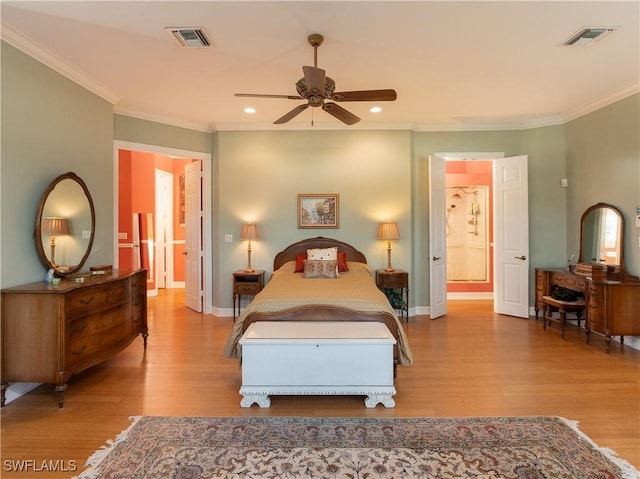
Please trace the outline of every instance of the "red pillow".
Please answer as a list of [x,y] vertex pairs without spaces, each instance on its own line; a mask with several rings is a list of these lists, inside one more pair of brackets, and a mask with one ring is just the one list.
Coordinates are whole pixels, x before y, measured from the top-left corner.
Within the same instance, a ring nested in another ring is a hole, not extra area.
[[306,254],[298,254],[296,257],[296,266],[294,272],[295,273],[300,273],[304,272],[304,260],[308,259]]
[[348,265],[347,264],[346,253],[344,252],[338,252],[337,254],[338,266],[338,271],[341,272],[345,272],[349,271]]
[[[338,272],[348,272],[349,270],[347,263],[346,254],[345,252],[337,252],[338,268]],[[297,254],[296,257],[296,265],[294,273],[300,273],[304,272],[304,260],[308,258],[306,254]]]

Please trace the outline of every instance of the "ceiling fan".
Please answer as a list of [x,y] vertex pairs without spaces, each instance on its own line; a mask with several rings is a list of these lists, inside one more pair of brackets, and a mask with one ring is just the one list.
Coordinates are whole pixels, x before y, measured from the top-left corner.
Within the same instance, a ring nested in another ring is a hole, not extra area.
[[317,68],[317,49],[322,44],[324,39],[321,34],[310,34],[307,41],[314,49],[314,66],[303,66],[304,77],[295,84],[298,96],[290,95],[236,93],[235,96],[242,97],[279,98],[294,100],[307,100],[307,103],[299,105],[274,122],[274,124],[283,124],[289,121],[309,107],[320,107],[326,112],[348,125],[356,124],[360,118],[334,102],[367,101],[394,101],[397,97],[396,91],[392,89],[370,90],[339,92],[335,92],[335,83],[333,79],[327,76],[325,70]]

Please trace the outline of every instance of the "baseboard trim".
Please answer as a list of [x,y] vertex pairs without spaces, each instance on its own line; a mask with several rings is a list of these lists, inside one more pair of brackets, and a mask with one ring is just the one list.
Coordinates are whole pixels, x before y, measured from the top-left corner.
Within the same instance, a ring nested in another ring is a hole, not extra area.
[[43,383],[11,383],[8,387],[5,392],[5,405],[20,397],[41,385]]

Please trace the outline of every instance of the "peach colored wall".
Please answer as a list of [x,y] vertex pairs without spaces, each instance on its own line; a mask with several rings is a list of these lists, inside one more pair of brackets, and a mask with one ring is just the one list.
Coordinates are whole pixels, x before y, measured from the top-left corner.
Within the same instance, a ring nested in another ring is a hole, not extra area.
[[[490,205],[493,205],[492,170],[492,161],[448,161],[446,164],[446,186],[488,186],[489,194],[488,200]],[[493,292],[493,249],[489,247],[489,282],[467,282],[463,283],[455,282],[451,282],[447,283],[447,292]],[[493,244],[493,216],[489,213],[489,243]]]
[[[118,239],[118,244],[125,244],[132,242],[132,227],[131,223],[132,212],[131,208],[132,204],[131,197],[132,190],[131,185],[131,160],[132,152],[119,149],[118,154],[119,161],[118,170],[118,229],[118,233],[126,233],[126,239]],[[133,249],[124,247],[118,249],[118,264],[120,268],[127,269],[133,268]]]
[[[132,213],[139,213],[141,217],[141,239],[145,241],[148,237],[146,215],[150,212],[155,218],[155,169],[160,169],[174,174],[174,218],[173,231],[174,241],[184,241],[185,237],[184,225],[180,225],[179,208],[179,184],[180,176],[184,174],[185,164],[194,160],[188,159],[173,159],[168,156],[150,153],[119,150],[119,192],[118,231],[127,234],[127,239],[118,241],[121,243],[129,243],[133,242],[132,219]],[[185,249],[184,244],[174,244],[174,281],[185,281],[185,261],[183,253]],[[119,264],[121,268],[133,268],[133,250],[129,248],[119,248]],[[141,249],[142,266],[151,270],[156,265],[150,264],[147,243],[143,243]],[[148,289],[155,289],[154,281],[148,283]]]

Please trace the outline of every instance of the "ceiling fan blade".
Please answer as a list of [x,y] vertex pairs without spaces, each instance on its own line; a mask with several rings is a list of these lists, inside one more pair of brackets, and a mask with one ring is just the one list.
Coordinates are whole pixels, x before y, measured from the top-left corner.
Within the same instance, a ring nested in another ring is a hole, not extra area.
[[308,66],[303,66],[304,77],[308,91],[309,90],[317,89],[320,92],[324,92],[325,80],[326,73],[325,70],[319,68]]
[[240,93],[236,93],[235,96],[240,97],[246,97],[269,98],[273,98],[292,99],[299,100],[302,98],[299,96],[287,95],[265,94],[254,94]]
[[330,102],[323,103],[322,109],[344,123],[348,125],[352,125],[360,121],[360,118],[350,112],[342,107],[334,103]]
[[381,90],[367,90],[359,91],[335,92],[332,96],[333,101],[394,101],[397,97],[396,91],[392,89],[383,89]]
[[285,123],[289,121],[306,109],[310,106],[307,102],[307,104],[303,104],[298,106],[274,122],[274,124],[281,124]]

